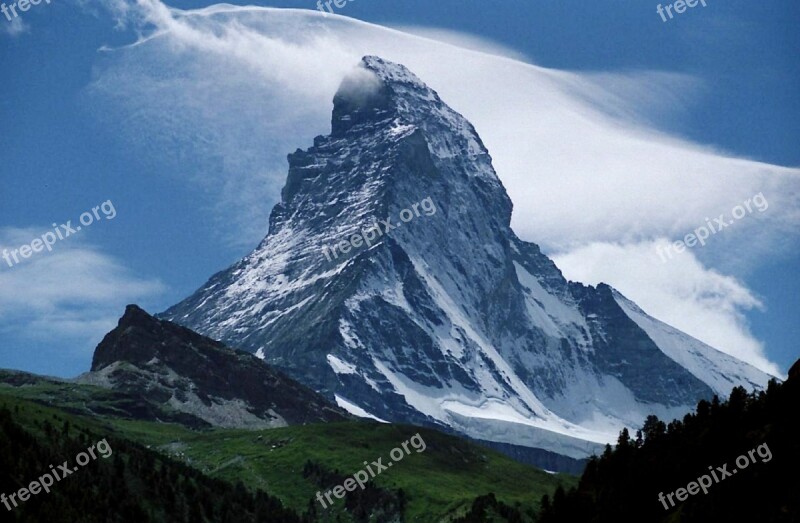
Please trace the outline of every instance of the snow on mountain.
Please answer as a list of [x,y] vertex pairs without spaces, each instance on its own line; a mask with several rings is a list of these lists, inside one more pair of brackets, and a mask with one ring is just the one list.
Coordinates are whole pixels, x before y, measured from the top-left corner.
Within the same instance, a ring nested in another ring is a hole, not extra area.
[[[478,439],[545,449],[572,457],[584,457],[614,441],[621,426],[636,427],[650,412],[666,418],[683,415],[699,400],[741,384],[749,388],[764,386],[769,376],[649,317],[606,284],[592,287],[568,281],[537,245],[520,240],[510,228],[512,204],[493,167],[491,158],[473,126],[405,67],[370,55],[343,82],[334,99],[331,135],[315,137],[313,147],[289,154],[289,172],[280,203],[271,212],[269,234],[249,256],[211,278],[199,291],[161,315],[232,346],[253,352],[353,413],[383,421],[441,425]],[[351,241],[333,257],[322,250],[378,226],[382,232],[370,241]],[[435,212],[418,212],[408,220],[398,218],[426,200],[435,206]]]
[[666,355],[709,386],[720,396],[726,396],[734,386],[743,385],[749,389],[762,387],[764,376],[762,372],[750,366],[742,366],[741,361],[685,334],[674,328],[648,315],[635,304],[614,290],[614,298],[627,315],[651,338]]
[[204,337],[181,326],[156,319],[135,305],[128,305],[116,328],[107,334],[95,350],[91,371],[80,376],[76,381],[113,389],[131,396],[131,402],[139,413],[160,412],[155,419],[178,419],[193,425],[238,428],[271,428],[310,423],[346,420],[348,415],[312,391],[265,364],[252,354],[233,350],[216,341]]

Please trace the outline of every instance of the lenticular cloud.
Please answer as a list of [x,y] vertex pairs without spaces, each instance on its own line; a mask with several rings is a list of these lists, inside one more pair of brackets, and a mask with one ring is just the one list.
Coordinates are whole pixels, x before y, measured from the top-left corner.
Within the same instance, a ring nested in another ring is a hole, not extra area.
[[[470,49],[436,39],[436,31],[424,31],[425,37],[315,11],[225,6],[186,11],[171,9],[157,0],[139,0],[135,5],[119,2],[117,12],[124,23],[138,24],[146,34],[133,45],[104,53],[96,81],[87,89],[102,120],[135,146],[158,157],[157,150],[167,144],[180,160],[175,176],[184,173],[219,196],[218,218],[237,224],[235,241],[254,246],[263,236],[263,224],[284,183],[287,153],[310,144],[315,135],[328,132],[332,97],[343,77],[365,55],[377,55],[406,65],[474,124],[493,157],[496,169],[514,203],[513,225],[518,234],[565,260],[567,277],[605,278],[647,309],[655,292],[663,294],[668,311],[648,310],[702,340],[774,374],[778,369],[764,358],[762,346],[749,332],[742,313],[759,303],[741,283],[722,287],[713,263],[734,253],[753,265],[796,232],[800,171],[737,158],[664,134],[652,126],[651,101],[697,80],[683,76],[651,72],[632,74],[582,74],[546,69],[495,53],[497,48],[477,49],[474,39]],[[660,240],[681,238],[700,224],[761,191],[769,200],[771,210],[725,234],[725,240],[705,246],[702,261],[692,260],[691,282],[700,293],[715,292],[712,303],[685,294],[685,285],[669,285],[670,278],[682,278],[679,272],[642,253]],[[615,252],[633,269],[621,275],[595,254],[576,258],[573,253]],[[705,329],[696,322],[698,307],[716,322],[713,329]]]

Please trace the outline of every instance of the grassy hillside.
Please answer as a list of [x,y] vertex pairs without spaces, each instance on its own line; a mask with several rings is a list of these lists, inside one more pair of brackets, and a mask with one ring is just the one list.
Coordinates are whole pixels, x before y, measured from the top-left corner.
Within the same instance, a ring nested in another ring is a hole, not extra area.
[[[219,480],[213,479],[190,467],[127,440],[96,431],[94,425],[26,401],[0,396],[0,491],[3,503],[0,508],[4,521],[35,522],[56,522],[79,521],[89,523],[133,521],[174,522],[230,522],[255,521],[300,522],[300,517],[294,511],[284,508],[276,498]],[[81,463],[81,454],[87,458]]]
[[[134,442],[190,466],[206,475],[231,482],[241,481],[250,489],[260,489],[280,499],[287,507],[320,520],[333,520],[340,514],[346,522],[357,512],[389,515],[403,506],[406,521],[437,521],[464,515],[477,497],[493,493],[499,501],[530,515],[544,494],[552,494],[558,484],[568,487],[576,484],[576,477],[551,474],[517,463],[498,453],[435,431],[407,426],[360,422],[299,426],[257,431],[221,429],[195,430],[178,424],[122,419],[130,407],[124,399],[95,387],[39,381],[23,386],[0,385],[0,404],[21,408],[25,414],[14,419],[26,429],[36,432],[41,419],[55,416],[53,424],[59,426],[68,420],[71,425],[104,437]],[[390,460],[388,452],[418,432],[428,447],[422,452],[411,451],[401,462],[377,476],[365,491],[357,490],[326,511],[313,499],[317,491],[331,488],[378,458],[385,464]],[[59,409],[29,402],[33,400],[60,403]],[[83,415],[88,411],[105,413],[103,417]],[[347,504],[350,515],[341,513]]]

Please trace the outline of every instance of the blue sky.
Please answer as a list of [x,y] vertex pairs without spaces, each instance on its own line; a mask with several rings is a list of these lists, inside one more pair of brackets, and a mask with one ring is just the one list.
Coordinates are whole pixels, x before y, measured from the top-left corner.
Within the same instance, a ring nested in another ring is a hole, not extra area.
[[[155,313],[187,296],[212,275],[248,252],[264,231],[283,164],[270,165],[268,188],[232,200],[219,195],[245,190],[233,181],[221,185],[207,184],[196,172],[214,170],[224,173],[253,168],[246,157],[238,164],[205,143],[230,131],[251,139],[244,148],[258,148],[258,136],[248,132],[250,121],[244,116],[228,119],[225,106],[251,112],[247,88],[215,108],[213,101],[190,109],[222,127],[213,132],[184,124],[182,136],[173,136],[159,128],[141,132],[150,105],[140,91],[133,102],[119,81],[120,67],[145,69],[159,80],[150,94],[164,121],[194,121],[184,105],[164,101],[158,87],[172,81],[170,69],[151,65],[174,58],[146,47],[131,52],[109,51],[136,42],[138,28],[119,29],[116,18],[91,2],[63,2],[35,5],[13,25],[0,17],[0,64],[4,76],[0,123],[5,145],[0,163],[0,247],[15,248],[52,229],[51,223],[77,222],[80,214],[111,199],[118,214],[111,220],[100,220],[55,246],[53,253],[41,253],[12,268],[0,260],[0,366],[69,377],[88,369],[92,349],[130,300]],[[513,1],[499,2],[354,0],[336,12],[344,16],[421,33],[423,28],[464,32],[496,43],[542,67],[591,74],[633,75],[644,70],[672,73],[666,91],[651,93],[636,107],[641,118],[663,132],[733,156],[788,167],[800,166],[800,63],[799,3],[788,1],[753,2],[712,0],[665,23],[656,13],[656,3],[636,1]],[[736,279],[748,290],[748,299],[720,300],[719,307],[763,345],[767,356],[784,371],[798,356],[800,292],[798,237],[772,229],[768,243],[757,228],[746,229],[736,242],[721,239],[694,253],[707,269]],[[316,9],[310,1],[251,2],[263,6]],[[546,248],[572,264],[575,258],[556,242],[542,239]],[[175,8],[198,8],[211,2],[173,2]],[[574,270],[588,278],[613,274]],[[309,145],[308,141],[293,144],[281,154]],[[772,211],[794,216],[796,208]],[[744,305],[753,296],[762,307]],[[725,292],[736,294],[742,289],[728,285]],[[527,202],[515,199],[515,208],[524,209]],[[627,216],[633,229],[640,216]],[[308,129],[309,137],[326,129]],[[645,96],[634,88],[623,93]],[[606,252],[595,248],[587,257]]]

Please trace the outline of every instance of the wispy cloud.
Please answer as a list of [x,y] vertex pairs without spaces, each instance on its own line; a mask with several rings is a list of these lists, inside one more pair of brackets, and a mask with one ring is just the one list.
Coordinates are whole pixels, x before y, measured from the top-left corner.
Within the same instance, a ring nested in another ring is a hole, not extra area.
[[16,17],[9,21],[5,20],[4,17],[0,17],[0,34],[4,34],[12,38],[14,38],[22,34],[30,31],[30,26],[24,22],[22,18]]
[[[239,225],[237,240],[254,246],[261,238],[269,207],[277,201],[285,176],[285,154],[328,131],[332,96],[342,78],[365,54],[376,54],[408,66],[475,124],[515,205],[513,225],[520,235],[555,253],[576,279],[609,281],[651,313],[728,352],[764,367],[762,345],[748,332],[742,313],[758,304],[744,284],[714,270],[718,262],[735,256],[744,264],[755,264],[797,236],[800,171],[743,159],[671,136],[653,126],[694,109],[703,83],[694,78],[655,71],[583,74],[546,69],[504,56],[501,49],[488,48],[486,53],[457,46],[452,34],[439,34],[425,28],[423,37],[338,16],[307,11],[225,6],[189,11],[172,10],[157,0],[140,0],[125,11],[125,22],[151,28],[136,44],[109,54],[88,94],[109,125],[146,151],[172,151],[177,175],[183,174],[219,195],[218,218]],[[759,191],[770,199],[770,212],[739,227],[703,250],[703,265],[692,258],[692,281],[719,294],[715,301],[682,292],[681,274],[641,252],[660,238],[678,238]],[[617,253],[640,279],[633,281],[602,260],[597,252]],[[697,329],[697,316],[714,321],[713,329]],[[470,39],[469,47],[480,48],[480,43]],[[750,249],[735,250],[746,241]],[[658,307],[658,292],[665,298]]]
[[[113,327],[127,304],[153,298],[166,290],[160,282],[135,276],[119,262],[77,237],[61,244],[51,252],[38,253],[18,265],[9,267],[5,261],[0,261],[0,332],[23,340],[64,342],[68,340],[74,345],[84,347],[88,354],[104,334]],[[14,249],[39,237],[48,227],[38,228],[0,228],[0,251]]]
[[465,49],[511,58],[511,59],[524,62],[528,60],[526,56],[518,51],[485,38],[460,32],[434,27],[410,26],[394,26],[393,28],[404,33],[410,34],[452,45],[458,48]]
[[764,352],[764,347],[750,332],[744,312],[753,309],[763,310],[764,304],[743,283],[702,264],[691,251],[676,252],[668,263],[662,263],[656,251],[658,247],[667,248],[671,243],[664,239],[628,244],[592,243],[555,256],[554,260],[568,278],[589,284],[608,283],[627,296],[636,296],[636,302],[647,313],[721,350],[746,361],[775,376],[782,376],[780,369],[768,360]]

